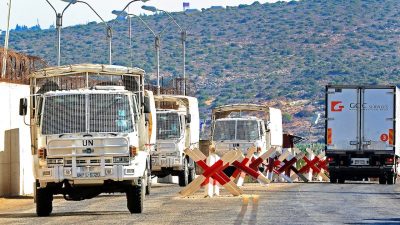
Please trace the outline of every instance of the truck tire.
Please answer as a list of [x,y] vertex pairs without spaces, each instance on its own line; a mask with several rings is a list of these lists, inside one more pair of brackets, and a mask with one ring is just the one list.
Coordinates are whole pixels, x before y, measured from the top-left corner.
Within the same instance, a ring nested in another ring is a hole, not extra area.
[[179,186],[184,187],[189,183],[189,171],[188,164],[186,159],[184,159],[183,162],[183,170],[179,172],[178,179],[179,177]]
[[343,178],[338,178],[338,183],[343,184],[345,183],[345,179]]
[[127,205],[128,209],[131,214],[135,214],[142,213],[143,211],[143,206],[145,195],[145,188],[143,188],[143,182],[142,185],[128,187],[128,188],[126,192],[127,201]]
[[191,160],[192,165],[189,170],[189,172],[188,183],[192,182],[196,177],[196,166],[194,162],[192,161]]
[[386,184],[386,180],[385,176],[380,176],[379,179],[379,184]]
[[41,217],[45,217],[50,215],[52,211],[52,207],[53,195],[49,190],[48,188],[41,188],[36,190],[36,210],[37,216]]
[[337,179],[336,174],[332,173],[330,173],[330,183],[337,183]]
[[394,173],[390,173],[388,174],[387,183],[388,185],[392,185],[396,183],[395,178],[396,178]]
[[145,193],[146,195],[150,195],[151,191],[152,181],[151,177],[151,173],[150,170],[147,170],[146,183],[146,189]]

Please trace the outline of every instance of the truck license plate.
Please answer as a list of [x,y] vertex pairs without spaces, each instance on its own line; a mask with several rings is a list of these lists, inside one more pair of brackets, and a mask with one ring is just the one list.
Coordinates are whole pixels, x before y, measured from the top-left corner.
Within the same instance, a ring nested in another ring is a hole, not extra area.
[[352,161],[352,165],[369,165],[369,159],[367,158],[352,158],[351,161]]
[[86,172],[88,173],[80,172],[82,173],[78,173],[77,176],[78,177],[100,177],[100,172]]

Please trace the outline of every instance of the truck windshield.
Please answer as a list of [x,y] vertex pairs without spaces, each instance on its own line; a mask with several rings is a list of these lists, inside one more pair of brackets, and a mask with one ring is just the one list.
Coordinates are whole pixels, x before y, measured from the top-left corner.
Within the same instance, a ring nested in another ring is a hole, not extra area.
[[259,139],[259,131],[258,122],[254,120],[226,120],[222,121],[216,121],[214,130],[213,135],[213,140],[219,141],[224,140],[255,140]]
[[157,113],[157,139],[163,140],[170,139],[176,139],[180,137],[180,124],[179,115],[176,113]]
[[100,132],[109,133],[115,133],[119,132],[128,133],[133,131],[133,124],[130,103],[127,95],[119,94],[73,94],[69,95],[50,96],[45,97],[43,108],[42,134],[48,135],[55,134],[78,133]]

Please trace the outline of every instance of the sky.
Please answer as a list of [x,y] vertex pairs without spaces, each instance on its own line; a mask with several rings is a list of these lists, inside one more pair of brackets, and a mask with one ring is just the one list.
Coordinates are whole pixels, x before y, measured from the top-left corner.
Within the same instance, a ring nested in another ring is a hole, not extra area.
[[[51,25],[55,24],[55,13],[51,7],[47,4],[46,0],[11,0],[11,10],[10,29],[14,29],[17,24],[21,25],[25,25],[29,27],[36,25],[39,23],[42,29],[47,28]],[[130,13],[139,14],[146,12],[141,9],[142,5],[154,6],[160,9],[171,12],[182,11],[183,2],[189,2],[192,9],[197,9],[208,8],[212,6],[236,6],[240,4],[251,4],[256,0],[151,0],[145,3],[139,2],[132,3],[129,8]],[[100,21],[97,17],[86,5],[77,3],[76,5],[73,5],[65,12],[63,22],[63,27],[79,24],[85,24],[92,21]],[[86,0],[100,15],[102,17],[107,21],[116,18],[111,12],[113,10],[122,10],[126,4],[130,3],[130,0]],[[0,0],[0,30],[6,30],[8,8],[8,0]],[[57,11],[61,11],[68,4],[60,0],[48,0],[53,4]],[[260,3],[271,2],[275,2],[278,0],[259,0]]]

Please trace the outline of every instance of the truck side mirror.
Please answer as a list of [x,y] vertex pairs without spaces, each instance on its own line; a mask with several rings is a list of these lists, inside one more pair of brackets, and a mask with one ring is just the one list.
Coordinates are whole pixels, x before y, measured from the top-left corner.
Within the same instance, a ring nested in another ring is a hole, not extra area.
[[271,122],[269,121],[265,121],[265,130],[266,132],[270,132],[270,126]]
[[144,99],[144,113],[151,113],[150,100],[151,99],[147,96],[145,96]]
[[185,117],[186,121],[186,123],[191,123],[191,114],[187,114]]
[[21,98],[19,104],[19,115],[21,116],[25,116],[27,113],[27,99],[25,98]]

